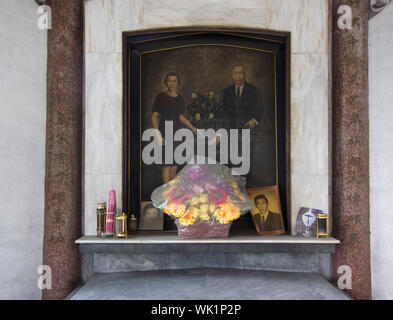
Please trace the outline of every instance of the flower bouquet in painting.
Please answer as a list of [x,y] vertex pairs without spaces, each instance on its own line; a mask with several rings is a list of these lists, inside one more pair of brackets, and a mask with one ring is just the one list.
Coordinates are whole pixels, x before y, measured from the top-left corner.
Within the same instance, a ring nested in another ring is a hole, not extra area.
[[232,222],[253,208],[254,205],[245,192],[245,178],[238,176],[233,176],[229,168],[220,164],[188,164],[179,172],[175,179],[166,184],[161,186],[154,190],[151,197],[154,206],[161,209],[167,214],[174,218],[178,229],[178,236],[183,239],[206,238],[227,238]]
[[196,127],[202,129],[217,128],[220,109],[220,105],[216,102],[215,95],[213,91],[206,92],[197,90],[191,94],[191,101],[187,107],[191,122]]

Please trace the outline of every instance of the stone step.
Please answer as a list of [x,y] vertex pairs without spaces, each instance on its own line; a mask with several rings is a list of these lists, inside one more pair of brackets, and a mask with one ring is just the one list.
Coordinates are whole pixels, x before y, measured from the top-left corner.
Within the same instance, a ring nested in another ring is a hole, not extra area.
[[351,299],[316,273],[285,272],[225,269],[184,269],[179,270],[142,271],[134,272],[99,274],[94,275],[92,279],[83,286],[73,292],[67,299],[74,300],[162,300],[296,300],[346,300]]

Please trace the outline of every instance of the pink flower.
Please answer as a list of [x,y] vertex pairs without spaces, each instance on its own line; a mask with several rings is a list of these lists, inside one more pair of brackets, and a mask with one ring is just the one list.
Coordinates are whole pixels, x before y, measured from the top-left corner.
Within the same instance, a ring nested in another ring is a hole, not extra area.
[[184,189],[177,187],[175,187],[169,194],[169,202],[177,204],[182,204],[189,196],[189,194]]
[[193,179],[201,178],[206,172],[206,168],[202,166],[196,165],[191,165],[187,170],[187,174],[189,179]]
[[225,203],[227,199],[228,196],[226,191],[223,189],[217,189],[210,192],[209,190],[209,200],[211,204],[219,205]]

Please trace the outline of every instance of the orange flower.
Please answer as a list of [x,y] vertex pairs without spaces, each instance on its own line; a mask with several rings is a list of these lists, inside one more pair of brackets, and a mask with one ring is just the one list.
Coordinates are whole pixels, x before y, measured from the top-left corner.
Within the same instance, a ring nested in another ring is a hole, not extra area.
[[240,211],[238,207],[232,202],[229,200],[224,203],[224,204],[220,205],[218,209],[214,212],[214,215],[218,221],[222,224],[226,224],[230,222],[239,218],[240,216]]
[[179,218],[179,223],[183,226],[188,226],[193,224],[197,221],[196,220],[191,213],[191,212],[189,209],[188,212],[186,214]]
[[169,203],[167,207],[164,210],[164,212],[173,216],[176,218],[178,218],[186,214],[186,206],[182,204]]

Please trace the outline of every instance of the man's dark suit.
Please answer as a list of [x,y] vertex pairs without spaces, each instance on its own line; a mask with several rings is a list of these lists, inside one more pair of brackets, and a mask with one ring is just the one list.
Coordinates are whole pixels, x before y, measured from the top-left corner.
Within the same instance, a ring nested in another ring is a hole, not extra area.
[[263,103],[258,88],[248,82],[244,82],[243,90],[240,99],[236,99],[235,84],[233,84],[223,89],[222,94],[222,109],[224,122],[223,127],[229,129],[240,129],[245,128],[245,124],[253,118],[260,123],[262,121],[263,109]]
[[263,221],[262,214],[258,213],[254,215],[254,218],[259,227],[262,232],[269,231],[274,231],[281,230],[283,227],[281,220],[281,215],[278,213],[276,213],[269,211],[268,214],[266,221],[264,223]]
[[[221,128],[230,129],[246,129],[245,124],[254,118],[261,125],[264,108],[261,97],[261,96],[257,87],[247,82],[244,82],[243,90],[241,94],[240,99],[236,98],[235,83],[223,89],[222,94],[222,123]],[[254,145],[256,130],[252,128],[251,132],[250,151],[251,160],[250,158],[251,167],[253,163]],[[239,133],[238,138],[238,145],[237,150],[242,150],[242,137]],[[231,162],[227,165],[230,167],[236,167],[236,165]],[[252,167],[249,172],[247,176],[251,175]],[[231,144],[229,148],[233,148]]]

